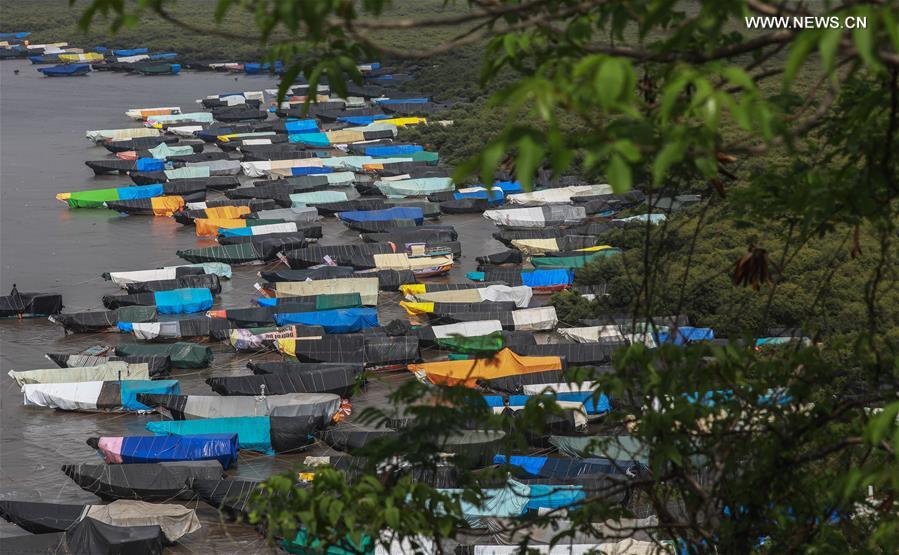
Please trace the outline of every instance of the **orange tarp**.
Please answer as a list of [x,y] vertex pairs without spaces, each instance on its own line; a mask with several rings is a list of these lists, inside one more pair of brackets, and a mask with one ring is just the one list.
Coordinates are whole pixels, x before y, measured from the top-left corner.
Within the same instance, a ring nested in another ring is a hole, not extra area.
[[174,196],[163,196],[150,198],[154,216],[170,216],[175,212],[181,210],[185,204],[184,198],[176,195]]
[[125,151],[116,153],[116,158],[123,160],[127,160],[134,161],[138,159],[137,151],[133,150]]
[[235,219],[250,213],[251,211],[249,206],[219,206],[221,207],[205,208],[205,216],[210,219]]
[[414,373],[424,373],[432,383],[448,385],[464,385],[468,387],[475,387],[478,379],[491,379],[509,376],[562,369],[562,361],[559,357],[551,356],[536,357],[532,356],[521,356],[508,349],[503,349],[492,358],[435,362],[418,364],[411,364],[406,367]]
[[233,219],[219,219],[199,218],[194,220],[196,231],[196,235],[200,237],[214,237],[218,235],[218,228],[241,228],[246,227],[246,220],[237,218]]

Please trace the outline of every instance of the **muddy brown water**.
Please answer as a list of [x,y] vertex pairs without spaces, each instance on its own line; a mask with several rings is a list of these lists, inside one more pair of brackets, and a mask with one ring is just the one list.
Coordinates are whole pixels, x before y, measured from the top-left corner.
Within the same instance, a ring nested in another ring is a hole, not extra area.
[[[105,209],[69,209],[54,198],[57,193],[129,185],[130,179],[120,176],[95,177],[84,162],[111,156],[83,137],[86,130],[137,126],[123,114],[129,107],[180,106],[184,112],[200,109],[194,99],[216,93],[273,88],[273,78],[186,72],[177,76],[144,77],[102,72],[74,78],[45,78],[27,60],[0,61],[0,292],[5,295],[15,282],[21,291],[56,291],[62,293],[66,312],[101,309],[100,296],[124,292],[100,277],[102,272],[147,269],[184,262],[175,256],[176,250],[214,244],[168,218],[122,216]],[[64,335],[61,328],[44,319],[0,320],[0,484],[0,498],[65,503],[91,503],[99,500],[75,485],[59,470],[62,463],[99,462],[100,458],[84,441],[93,435],[146,435],[145,425],[159,415],[73,413],[23,406],[20,391],[6,371],[54,367],[43,355],[48,352],[76,352],[89,346],[133,341],[132,336],[112,333]],[[202,502],[194,502],[204,527],[167,549],[167,553],[276,553],[250,525],[221,522],[217,513]],[[496,228],[479,215],[460,215],[441,218],[457,228],[464,254],[445,281],[460,282],[476,267],[475,257],[504,249],[491,235]],[[210,368],[197,371],[174,371],[184,394],[212,394],[204,380],[211,375],[239,375],[249,373],[245,366],[249,358],[278,360],[278,354],[238,355],[225,345],[212,343],[216,358]],[[309,452],[296,455],[263,456],[244,451],[229,475],[257,479],[291,468],[309,454],[338,454],[318,445]],[[233,280],[225,282],[215,308],[250,306],[260,266],[233,267]],[[387,392],[407,375],[391,374],[374,381],[353,402],[355,407],[385,403]],[[325,221],[323,245],[357,242],[358,236],[331,218]],[[400,295],[382,292],[379,313],[382,323],[404,315],[397,305]],[[0,537],[23,534],[17,527],[0,520]]]

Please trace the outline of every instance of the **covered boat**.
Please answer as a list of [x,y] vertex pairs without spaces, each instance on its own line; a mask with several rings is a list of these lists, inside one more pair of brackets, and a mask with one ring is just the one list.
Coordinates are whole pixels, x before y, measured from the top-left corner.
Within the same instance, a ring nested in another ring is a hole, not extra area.
[[144,199],[125,200],[117,201],[107,201],[102,204],[107,208],[125,214],[145,215],[162,216],[167,217],[171,216],[176,212],[183,209],[185,205],[191,201],[191,198],[177,195],[171,196],[162,196]]
[[126,288],[128,284],[173,280],[191,275],[214,274],[223,279],[231,279],[231,268],[227,264],[217,263],[199,263],[186,265],[164,267],[159,269],[104,273],[103,277],[111,281],[122,288]]
[[[379,198],[359,198],[357,199],[333,202],[327,202],[317,203],[314,205],[321,216],[331,216],[341,212],[381,210],[388,208],[385,199]],[[292,198],[297,195],[289,195]]]
[[136,120],[146,120],[148,117],[158,115],[164,115],[181,114],[181,107],[154,107],[152,108],[140,108],[130,109],[125,112],[125,115],[130,118]]
[[304,449],[314,442],[312,433],[324,424],[321,418],[314,416],[248,416],[246,417],[216,418],[193,420],[163,421],[147,422],[147,429],[155,434],[190,437],[200,434],[224,434],[237,436],[238,448],[262,452],[267,454],[296,452]]
[[14,283],[9,295],[0,297],[0,318],[19,317],[33,317],[48,316],[59,313],[63,307],[61,294],[52,293],[38,293],[32,292],[20,293]]
[[96,554],[158,555],[163,552],[164,536],[159,525],[119,527],[107,524],[87,516],[65,531],[45,534],[7,537],[0,539],[0,552],[13,553]]
[[[68,193],[60,193],[56,195],[57,200],[64,202],[71,208],[96,208],[103,207],[105,203],[123,200],[150,199],[166,195],[166,185],[161,184],[103,189],[99,189]],[[168,201],[158,201],[161,210],[168,206]],[[173,210],[179,202],[172,205]],[[183,196],[180,202],[183,206]]]
[[513,286],[523,285],[531,288],[535,294],[546,294],[563,290],[571,286],[574,281],[574,271],[569,269],[538,270],[530,271],[495,269],[485,271],[471,272],[465,275],[473,281],[501,281]]
[[49,321],[62,326],[66,333],[92,333],[108,331],[114,331],[119,321],[136,322],[146,322],[155,321],[158,316],[155,306],[127,306],[113,310],[80,312],[76,313],[61,313],[48,317]]
[[125,362],[131,364],[144,364],[148,366],[150,376],[156,377],[167,373],[171,367],[169,356],[159,355],[138,355],[121,357],[114,355],[114,347],[108,346],[95,346],[76,354],[62,353],[46,353],[45,357],[62,368],[77,368],[102,365],[111,362]]
[[102,301],[105,307],[113,310],[125,306],[155,306],[158,314],[184,314],[200,312],[210,309],[215,301],[211,289],[205,288],[189,288],[120,295],[113,295],[103,296]]
[[511,246],[526,255],[538,255],[555,252],[564,251],[574,251],[598,246],[599,238],[594,236],[580,235],[568,235],[566,236],[545,238],[523,239],[515,239],[511,240]]
[[507,198],[509,203],[515,205],[529,205],[533,206],[551,204],[566,204],[571,203],[574,197],[583,196],[590,196],[612,194],[612,186],[605,184],[601,185],[576,185],[564,187],[559,187],[524,193],[511,194]]
[[157,408],[161,412],[170,416],[175,420],[188,420],[212,418],[255,416],[281,416],[285,417],[310,416],[321,418],[325,422],[329,421],[340,408],[340,397],[332,394],[318,393],[292,393],[294,394],[255,396],[237,396],[165,395],[147,395],[140,397],[140,401]]
[[488,355],[501,350],[504,346],[501,323],[497,320],[485,320],[427,327],[418,330],[419,336],[423,341],[429,341],[441,348],[457,352],[477,355],[481,354]]
[[340,278],[293,282],[275,282],[273,288],[275,295],[279,298],[305,296],[314,296],[326,294],[336,294],[359,293],[362,305],[373,306],[377,305],[378,300],[379,282],[377,277],[352,278]]
[[226,471],[231,465],[237,462],[237,434],[203,434],[186,436],[156,436],[94,437],[87,440],[87,444],[101,452],[106,464],[142,464],[160,462],[198,461],[217,460]]
[[173,462],[121,465],[109,465],[102,463],[65,464],[61,470],[79,486],[105,500],[120,499],[133,499],[149,501],[164,501],[176,499],[191,499],[196,496],[186,485],[187,480],[196,479],[219,480],[223,475],[223,468],[217,460],[207,461]]
[[617,248],[608,247],[587,251],[578,251],[563,253],[553,253],[562,256],[552,256],[534,257],[530,259],[531,264],[536,268],[541,269],[575,269],[582,268],[590,263],[603,258],[620,254],[621,250]]
[[577,343],[612,343],[617,344],[626,343],[643,343],[650,348],[655,348],[657,344],[652,333],[645,333],[643,324],[635,324],[622,323],[621,325],[611,324],[592,326],[559,328],[557,332],[564,338]]
[[335,215],[346,225],[352,229],[365,230],[364,224],[371,222],[413,222],[413,225],[422,225],[424,218],[424,214],[422,209],[417,207],[395,207],[382,210],[378,210],[347,212],[340,212]]
[[375,184],[382,194],[389,197],[399,197],[426,196],[430,194],[454,190],[455,186],[451,178],[447,177],[431,177],[429,178],[422,178],[404,179],[384,181],[377,181]]
[[227,396],[238,395],[252,396],[261,394],[272,395],[280,395],[292,393],[331,393],[344,397],[351,396],[361,369],[357,366],[328,365],[317,369],[304,372],[280,372],[272,374],[260,374],[247,376],[219,377],[208,378],[206,382],[216,393]]
[[612,353],[624,344],[605,343],[593,344],[552,344],[530,345],[516,345],[515,350],[522,355],[535,356],[554,356],[564,358],[567,364],[572,366],[588,364],[593,365],[609,364],[612,359]]
[[[234,328],[226,330],[227,336],[221,337],[216,334],[212,334],[228,343],[237,351],[245,351],[255,353],[274,350],[276,340],[284,338],[317,337],[326,334],[323,328],[316,326],[309,326],[293,325],[291,326],[272,326],[241,328]],[[231,325],[236,325],[226,320],[217,319],[221,322],[227,322]]]
[[34,384],[96,382],[124,380],[150,380],[150,374],[148,364],[131,364],[124,362],[108,362],[102,365],[85,367],[40,369],[24,371],[9,370],[8,375],[14,379],[19,386],[26,384]]
[[230,479],[208,479],[194,478],[189,483],[189,487],[196,493],[197,497],[221,512],[231,519],[241,518],[247,514],[250,500],[261,484],[259,480]]
[[275,314],[275,320],[278,325],[299,324],[309,326],[321,326],[328,333],[353,333],[365,329],[379,326],[377,308],[351,308],[309,312],[279,312]]
[[418,336],[396,336],[357,334],[348,334],[344,335],[328,335],[317,339],[278,339],[277,348],[282,354],[306,362],[332,362],[371,365],[384,365],[403,364],[420,359],[420,348]]
[[555,308],[551,306],[529,308],[517,310],[502,310],[478,311],[476,304],[473,311],[450,311],[453,309],[442,310],[438,308],[431,312],[433,318],[440,320],[456,322],[478,321],[486,319],[495,319],[500,321],[504,330],[525,331],[548,331],[554,329],[558,324],[558,319]]
[[421,225],[423,226],[403,227],[398,227],[385,232],[377,232],[365,233],[361,236],[366,243],[381,243],[390,242],[400,245],[428,242],[451,242],[458,241],[458,234],[454,227],[449,225]]
[[42,68],[37,69],[46,76],[51,77],[80,76],[88,74],[91,70],[90,64],[70,64],[65,64]]
[[504,349],[491,358],[464,360],[455,360],[408,365],[409,370],[427,379],[433,383],[449,385],[465,385],[469,387],[474,387],[478,380],[498,378],[513,375],[562,369],[563,361],[557,356],[542,356],[532,357],[519,355],[508,349]]
[[140,158],[133,160],[125,160],[117,158],[111,159],[87,161],[85,163],[97,176],[115,173],[126,174],[133,172],[158,172],[172,167],[171,163],[167,164],[165,160],[161,160],[153,158]]
[[221,284],[219,276],[213,273],[209,274],[198,274],[186,275],[170,279],[145,281],[125,284],[125,288],[129,294],[163,291],[169,291],[183,289],[187,288],[191,289],[202,288],[208,289],[214,295],[221,293]]
[[285,237],[269,238],[263,235],[259,237],[253,237],[250,241],[242,243],[194,249],[178,250],[177,255],[181,258],[193,263],[214,262],[222,262],[230,264],[247,264],[267,262],[277,259],[278,253],[302,247],[305,243],[304,237]]
[[478,320],[493,319],[490,315],[513,311],[517,308],[515,302],[509,301],[494,302],[486,301],[478,303],[438,302],[420,302],[400,301],[400,305],[409,316],[424,315],[433,315],[441,317],[458,313],[479,313]]
[[414,299],[416,295],[421,295],[427,293],[475,289],[479,289],[493,285],[502,285],[504,282],[484,282],[480,283],[452,283],[448,284],[432,283],[411,283],[400,285],[398,289],[404,294],[407,299]]
[[160,527],[168,542],[174,542],[182,537],[199,529],[201,525],[194,510],[177,504],[153,504],[142,501],[121,499],[106,505],[85,504],[69,505],[53,503],[18,501],[0,501],[0,517],[32,533],[40,534],[64,531],[87,517],[114,526],[123,527],[146,526],[156,525]]
[[96,143],[105,141],[124,140],[145,137],[156,137],[161,134],[160,130],[156,129],[141,127],[135,128],[114,129],[96,130],[90,130],[86,131],[86,138]]
[[172,368],[185,369],[207,368],[213,359],[213,353],[209,347],[187,342],[178,342],[169,344],[120,344],[115,349],[115,355],[120,356],[135,356],[160,355],[169,357]]
[[149,322],[137,323],[120,321],[117,325],[118,329],[125,333],[130,333],[138,339],[150,341],[160,339],[205,338],[212,336],[219,331],[229,331],[230,323],[202,316],[200,317],[190,318],[159,322]]
[[519,286],[513,287],[501,285],[493,285],[477,289],[467,289],[418,294],[414,295],[416,301],[423,302],[458,303],[480,303],[486,301],[500,302],[505,301],[514,302],[516,307],[526,308],[529,304],[533,295],[532,288],[525,286]]
[[484,217],[500,226],[508,228],[539,228],[568,225],[582,224],[587,218],[586,212],[583,206],[557,205],[549,205],[539,207],[490,210],[484,212]]
[[140,393],[170,395],[178,395],[180,391],[179,382],[175,380],[127,380],[123,381],[97,381],[70,383],[26,384],[21,387],[25,406],[39,406],[64,410],[93,411],[146,411],[152,409],[136,400]]

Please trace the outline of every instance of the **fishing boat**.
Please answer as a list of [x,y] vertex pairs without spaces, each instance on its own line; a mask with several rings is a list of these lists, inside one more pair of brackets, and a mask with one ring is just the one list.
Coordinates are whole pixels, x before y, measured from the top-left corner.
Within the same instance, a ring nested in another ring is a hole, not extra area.
[[66,77],[87,75],[91,70],[90,64],[64,64],[60,65],[42,68],[37,69],[47,77]]

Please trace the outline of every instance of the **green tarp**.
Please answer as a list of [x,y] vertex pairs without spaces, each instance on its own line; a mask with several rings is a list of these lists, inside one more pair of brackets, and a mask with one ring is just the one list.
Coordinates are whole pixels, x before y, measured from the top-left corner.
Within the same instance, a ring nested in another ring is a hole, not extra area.
[[143,355],[156,355],[169,356],[172,368],[187,369],[207,368],[213,359],[213,353],[209,347],[186,342],[179,342],[171,344],[121,344],[116,347],[116,356]]
[[356,292],[350,293],[327,295],[318,295],[316,298],[316,310],[319,311],[337,309],[362,307],[361,293]]
[[549,439],[551,444],[558,448],[561,453],[574,457],[598,457],[621,461],[635,461],[648,465],[649,455],[648,448],[637,439],[631,436],[553,436]]
[[584,255],[560,257],[539,257],[531,258],[530,262],[535,268],[542,269],[577,269],[582,268],[587,264],[596,260],[620,253],[620,249],[605,249],[598,251],[590,252]]
[[439,155],[437,152],[423,151],[418,151],[411,155],[413,161],[422,161],[430,165],[436,165],[439,159]]
[[479,355],[488,355],[502,350],[504,346],[504,340],[501,332],[495,332],[486,336],[468,337],[461,336],[444,338],[436,340],[437,345],[444,349],[466,354]]

